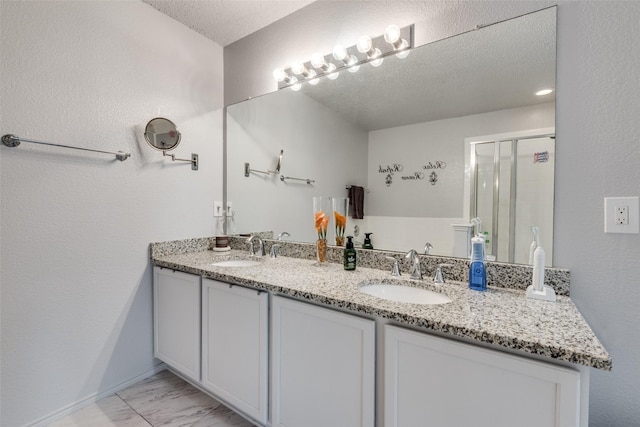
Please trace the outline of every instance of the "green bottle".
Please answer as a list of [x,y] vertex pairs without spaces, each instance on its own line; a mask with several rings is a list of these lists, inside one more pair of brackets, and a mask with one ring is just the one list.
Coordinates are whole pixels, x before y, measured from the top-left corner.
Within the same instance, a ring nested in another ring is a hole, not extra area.
[[373,249],[373,245],[372,245],[370,236],[374,233],[370,232],[365,234],[364,244],[362,246],[363,249]]
[[354,236],[347,236],[348,241],[347,241],[345,250],[344,251],[344,270],[356,270],[356,258],[357,254],[352,240]]

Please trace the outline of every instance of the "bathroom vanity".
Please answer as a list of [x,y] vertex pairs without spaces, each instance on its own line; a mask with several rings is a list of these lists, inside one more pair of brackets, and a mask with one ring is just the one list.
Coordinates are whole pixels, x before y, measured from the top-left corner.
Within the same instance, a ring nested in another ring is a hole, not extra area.
[[[486,292],[469,291],[465,283],[454,282],[437,285],[428,280],[410,281],[406,275],[392,281],[386,264],[384,270],[359,266],[356,271],[344,271],[342,264],[315,265],[315,260],[292,257],[248,257],[246,251],[215,252],[208,250],[208,238],[151,245],[151,256],[154,267],[154,332],[155,356],[184,378],[262,426],[414,426],[418,425],[571,426],[587,425],[589,368],[611,370],[611,359],[567,295],[558,297],[557,303],[525,299],[523,291],[492,287]],[[362,293],[359,287],[376,282],[404,283],[445,294],[452,302],[432,306],[395,302]]]

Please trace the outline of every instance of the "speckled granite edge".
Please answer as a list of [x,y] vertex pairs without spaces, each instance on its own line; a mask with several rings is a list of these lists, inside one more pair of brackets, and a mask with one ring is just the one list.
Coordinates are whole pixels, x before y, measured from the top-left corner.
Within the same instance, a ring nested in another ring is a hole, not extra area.
[[215,239],[214,237],[206,237],[202,238],[195,238],[180,240],[150,243],[150,258],[153,259],[160,256],[185,254],[185,253],[209,250],[214,243]]
[[425,307],[413,304],[401,304],[370,297],[358,291],[357,284],[368,278],[399,281],[388,276],[386,271],[361,267],[355,272],[346,272],[338,265],[331,263],[323,267],[296,257],[280,257],[274,260],[268,257],[251,258],[264,265],[245,269],[223,268],[212,266],[212,260],[234,259],[245,255],[243,247],[242,252],[234,251],[228,255],[206,251],[165,256],[152,260],[155,265],[182,271],[213,279],[247,286],[364,314],[375,316],[419,328],[538,355],[604,370],[612,370],[612,360],[577,309],[568,297],[560,296],[556,304],[524,298],[522,291],[507,289],[490,289],[486,292],[471,291],[462,283],[449,283],[436,287],[427,280],[418,282],[411,281],[406,274],[399,280],[447,294],[454,301],[446,305]]
[[[487,262],[487,281],[489,285],[509,289],[525,290],[531,283],[533,270],[531,266],[496,262]],[[443,264],[448,265],[442,268],[445,280],[468,282],[469,260],[460,258],[426,255],[420,255],[422,271],[425,277],[433,277],[438,265]],[[359,266],[384,270],[391,269],[392,262],[386,258],[390,256],[397,260],[402,273],[408,272],[410,266],[403,253],[390,251],[357,249],[357,262]],[[316,248],[314,244],[308,243],[285,241],[274,241],[267,238],[264,242],[267,253],[275,243],[281,245],[278,254],[289,257],[312,260],[316,258]],[[553,287],[557,295],[570,295],[570,270],[557,268],[545,268],[545,285]],[[334,246],[328,246],[328,261],[341,264],[343,260],[343,248]],[[247,250],[246,237],[230,236],[230,245],[232,249]]]
[[[532,267],[527,265],[511,264],[497,262],[487,262],[487,281],[489,285],[509,289],[526,290],[532,279]],[[445,280],[468,282],[469,259],[427,255],[420,255],[422,269],[424,277],[432,277],[438,264],[446,264],[443,270]],[[166,255],[174,255],[207,250],[211,248],[215,237],[206,237],[154,243],[150,245],[150,258]],[[409,262],[405,258],[404,253],[389,251],[357,249],[357,262],[359,266],[384,270],[391,269],[392,262],[386,258],[391,257],[396,259],[404,275],[409,269]],[[273,244],[280,244],[278,255],[289,257],[312,260],[316,258],[316,248],[314,244],[288,241],[277,241],[272,239],[273,232],[261,232],[256,234],[264,240],[265,248],[268,253]],[[557,268],[545,268],[545,284],[554,288],[557,295],[570,295],[570,270]],[[328,246],[328,262],[341,264],[343,259],[343,247]],[[241,250],[247,250],[246,237],[242,236],[230,236],[229,241],[232,249]]]

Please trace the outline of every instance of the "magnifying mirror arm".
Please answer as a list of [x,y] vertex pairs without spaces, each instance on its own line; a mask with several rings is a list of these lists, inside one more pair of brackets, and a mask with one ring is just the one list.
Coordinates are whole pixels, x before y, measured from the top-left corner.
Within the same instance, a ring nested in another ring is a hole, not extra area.
[[192,153],[191,158],[192,159],[183,159],[177,158],[176,159],[175,154],[170,154],[165,151],[162,151],[163,155],[164,156],[171,157],[172,161],[177,161],[190,162],[192,165],[192,170],[198,170],[198,165],[199,161],[198,154],[196,154]]

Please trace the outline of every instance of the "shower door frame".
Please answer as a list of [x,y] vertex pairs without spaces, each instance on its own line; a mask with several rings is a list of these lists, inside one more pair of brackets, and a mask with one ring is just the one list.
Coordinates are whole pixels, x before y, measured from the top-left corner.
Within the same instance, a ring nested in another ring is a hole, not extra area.
[[[469,146],[470,152],[469,158],[470,174],[470,187],[469,218],[475,218],[477,214],[477,191],[478,173],[475,144],[494,143],[493,168],[492,220],[491,229],[491,253],[495,256],[496,261],[513,263],[515,258],[516,201],[517,197],[515,191],[517,183],[517,158],[518,146],[517,141],[530,139],[549,138],[555,139],[555,127],[537,129],[469,138],[465,138],[465,144]],[[498,245],[497,232],[499,224],[500,159],[500,142],[511,142],[510,165],[510,182],[508,260],[498,260]],[[555,163],[554,165],[554,176],[555,174]]]

